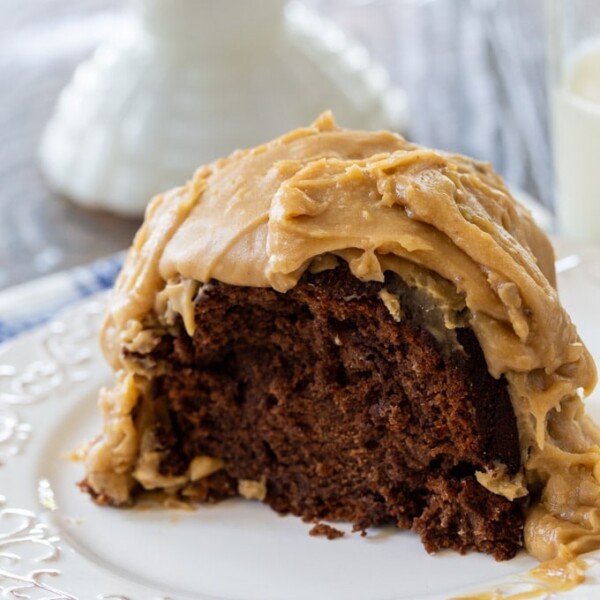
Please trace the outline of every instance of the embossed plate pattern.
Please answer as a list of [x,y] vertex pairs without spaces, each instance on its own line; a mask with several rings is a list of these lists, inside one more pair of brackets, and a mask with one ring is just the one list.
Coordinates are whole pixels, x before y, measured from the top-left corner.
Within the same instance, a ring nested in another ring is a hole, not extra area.
[[[439,600],[477,590],[497,590],[509,593],[531,589],[532,581],[524,574],[536,563],[524,554],[504,564],[474,553],[463,558],[451,552],[427,556],[415,535],[382,529],[370,532],[366,539],[354,534],[333,542],[307,536],[308,526],[294,517],[281,518],[262,504],[234,500],[193,511],[153,508],[126,510],[96,507],[75,485],[82,476],[82,465],[68,457],[100,428],[94,400],[100,386],[110,383],[111,373],[101,358],[96,338],[104,300],[101,296],[65,311],[57,320],[0,348],[0,598],[62,600],[84,599],[109,600],[171,599],[292,600],[323,598],[329,600],[395,600],[406,599]],[[600,248],[571,245],[563,248],[565,270],[559,280],[561,295],[596,359],[600,359],[600,324],[595,313],[600,294]],[[557,595],[548,592],[543,598],[590,599],[600,597],[599,567],[593,559],[587,582],[571,592]],[[600,419],[600,397],[597,391],[588,403],[593,417]]]

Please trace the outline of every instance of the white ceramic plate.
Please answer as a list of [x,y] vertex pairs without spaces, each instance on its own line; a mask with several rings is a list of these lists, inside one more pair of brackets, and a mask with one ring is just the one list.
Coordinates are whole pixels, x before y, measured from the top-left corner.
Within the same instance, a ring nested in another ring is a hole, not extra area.
[[[463,557],[451,552],[428,556],[415,535],[395,530],[371,530],[366,538],[351,533],[333,542],[308,536],[309,525],[294,517],[281,517],[259,502],[231,501],[191,511],[169,509],[119,510],[95,506],[74,484],[83,477],[82,465],[67,456],[100,429],[95,400],[100,386],[111,382],[111,374],[100,356],[96,339],[103,298],[98,298],[68,310],[54,323],[22,337],[0,350],[0,598],[130,600],[150,599],[291,600],[358,600],[443,599],[476,591],[497,589],[509,592],[531,588],[531,579],[523,575],[536,563],[523,553],[510,562],[498,563],[488,556],[473,554]],[[600,249],[572,246],[559,282],[563,300],[596,358],[600,360],[600,324],[596,315],[600,291]],[[599,567],[591,568],[588,582],[569,593],[545,597],[587,599],[600,598]],[[589,401],[591,414],[600,418],[600,397],[598,393]]]

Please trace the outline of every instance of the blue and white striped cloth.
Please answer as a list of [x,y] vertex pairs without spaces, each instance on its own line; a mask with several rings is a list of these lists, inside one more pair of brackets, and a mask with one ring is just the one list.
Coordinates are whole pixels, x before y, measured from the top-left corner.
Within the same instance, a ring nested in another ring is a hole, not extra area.
[[31,281],[0,292],[0,344],[13,337],[31,328],[47,322],[60,310],[70,304],[112,287],[124,260],[125,252],[120,252],[87,265]]

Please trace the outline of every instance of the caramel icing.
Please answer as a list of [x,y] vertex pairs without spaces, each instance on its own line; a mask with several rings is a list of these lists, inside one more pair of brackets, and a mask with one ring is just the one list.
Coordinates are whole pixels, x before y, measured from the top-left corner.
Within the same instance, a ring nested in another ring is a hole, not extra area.
[[[542,600],[552,598],[558,593],[567,592],[573,589],[585,580],[585,573],[591,564],[574,554],[563,545],[555,557],[550,560],[543,562],[526,573],[519,576],[517,580],[500,586],[500,589],[490,590],[464,596],[456,596],[451,600],[530,600],[537,599]],[[521,591],[514,591],[514,588],[520,588]],[[509,591],[505,591],[501,589],[506,587]]]
[[384,288],[383,287],[379,293],[379,296],[382,301],[390,314],[395,321],[400,322],[402,319],[403,313],[399,297],[395,294]]
[[259,481],[247,480],[240,479],[238,483],[238,493],[243,497],[249,500],[257,500],[262,501],[266,498],[267,492],[266,483],[264,479]]
[[[207,282],[213,278],[234,285],[269,286],[283,293],[293,287],[306,269],[328,268],[338,260],[346,261],[353,274],[361,280],[383,281],[385,270],[438,282],[435,292],[449,303],[463,303],[494,378],[505,375],[518,423],[526,483],[537,496],[526,518],[525,545],[540,560],[553,559],[565,547],[575,555],[600,546],[600,432],[583,413],[582,397],[596,385],[596,367],[559,301],[555,285],[553,250],[548,240],[487,164],[413,145],[393,133],[350,131],[337,128],[329,114],[324,114],[309,128],[299,129],[258,148],[240,151],[199,170],[189,184],[153,200],[119,277],[102,334],[105,353],[116,369],[127,369],[119,348],[138,339],[144,320],[158,305],[185,312],[181,298],[190,298],[190,282]],[[101,483],[116,460],[109,457],[112,448],[122,460],[128,450],[129,467],[118,461],[119,494],[128,488],[137,457],[133,414],[120,404],[118,387],[104,403],[105,432],[88,454],[88,480],[102,492],[113,493]],[[481,473],[479,483],[498,493],[521,495],[514,483]],[[130,398],[130,388],[121,374],[124,399]],[[191,319],[184,316],[186,328],[193,330]],[[120,424],[122,439],[114,439]]]

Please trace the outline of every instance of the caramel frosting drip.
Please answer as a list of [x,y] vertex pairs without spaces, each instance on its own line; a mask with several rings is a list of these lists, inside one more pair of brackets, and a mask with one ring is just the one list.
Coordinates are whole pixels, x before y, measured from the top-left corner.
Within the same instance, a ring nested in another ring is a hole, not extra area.
[[[446,281],[464,300],[470,315],[470,324],[482,348],[493,377],[505,375],[518,422],[527,487],[534,498],[526,520],[525,542],[528,550],[543,561],[557,556],[562,546],[577,554],[600,546],[600,433],[584,414],[580,396],[591,391],[597,379],[593,361],[561,305],[555,288],[554,257],[550,242],[487,164],[414,145],[391,133],[350,131],[337,128],[329,114],[324,114],[309,128],[296,130],[264,146],[238,152],[199,170],[188,185],[152,201],[117,284],[103,336],[105,352],[116,368],[124,368],[118,351],[149,312],[167,282],[191,280],[205,282],[214,279],[233,285],[271,287],[283,293],[294,286],[307,268],[329,256],[346,261],[354,275],[361,280],[383,281],[385,271],[405,272],[407,264]],[[496,477],[490,489],[503,489]],[[483,486],[493,478],[479,477]]]

